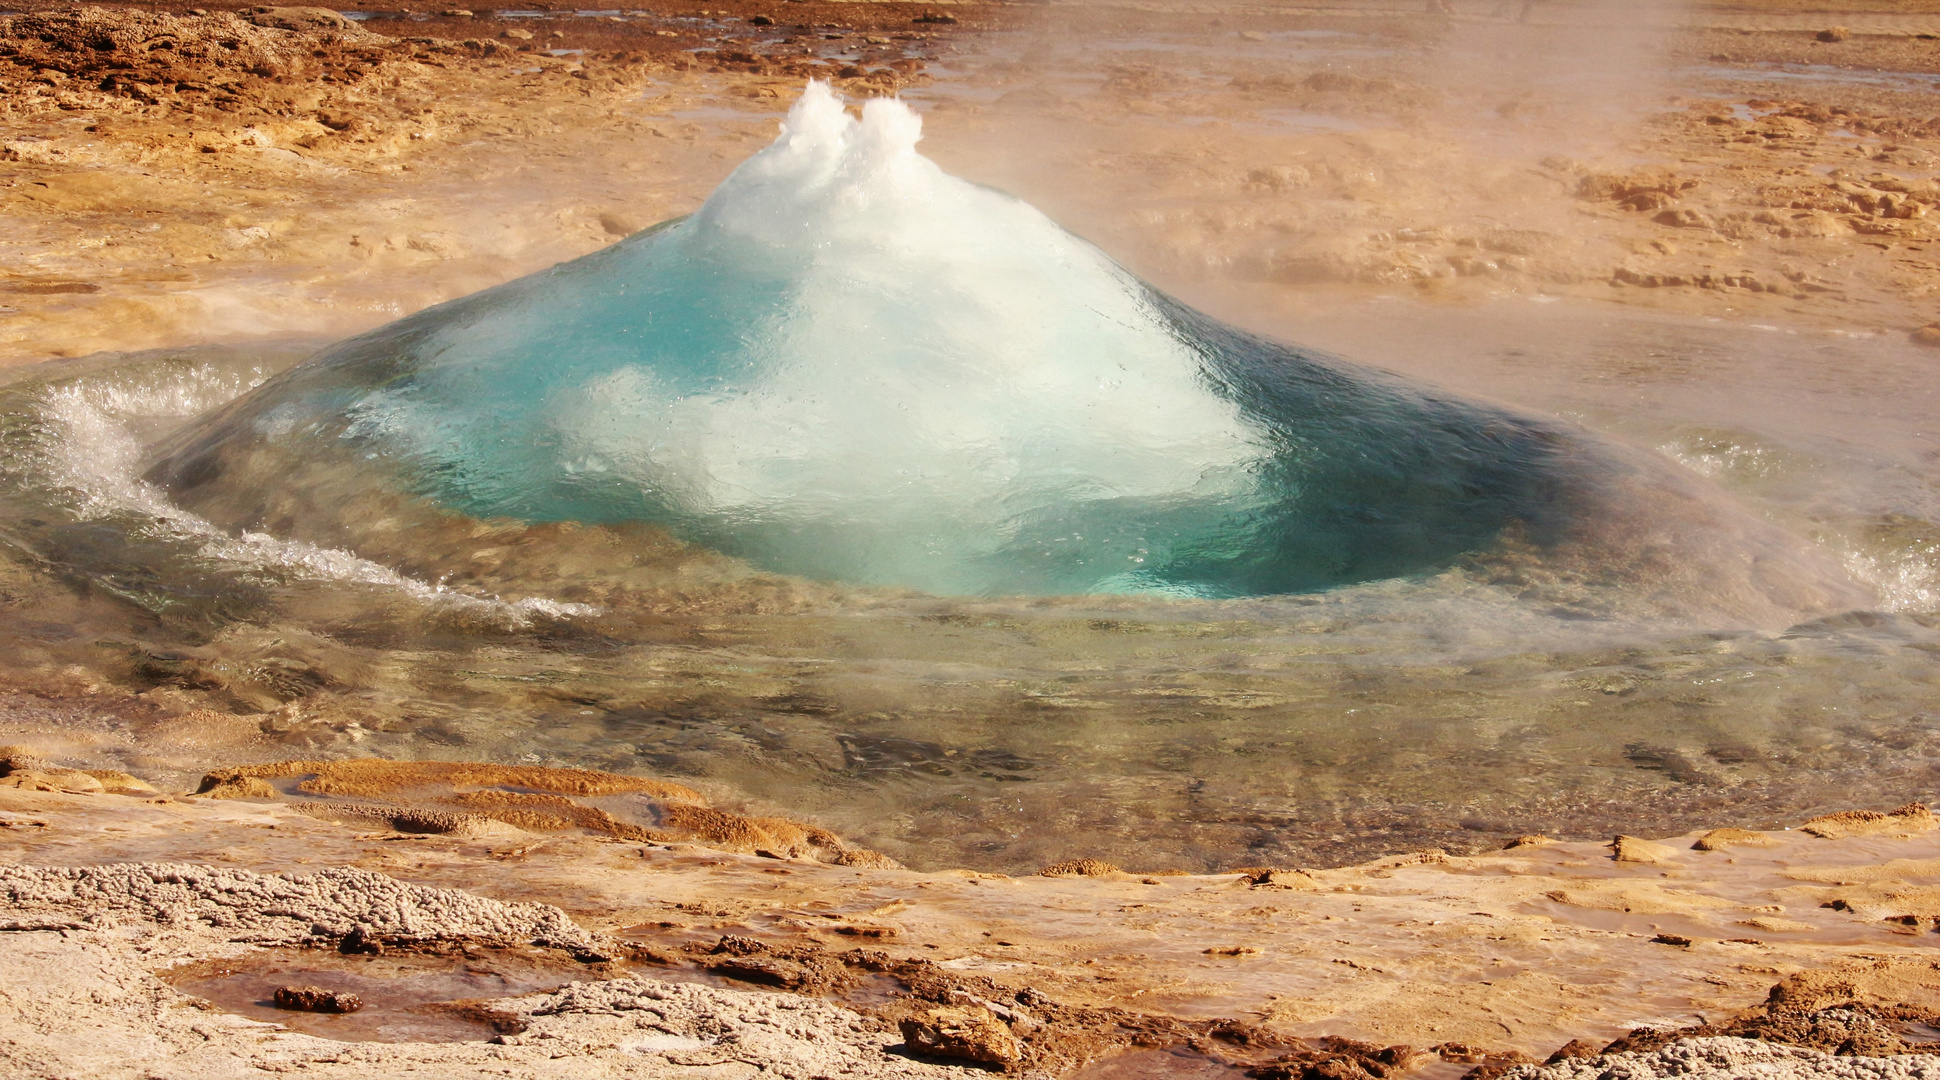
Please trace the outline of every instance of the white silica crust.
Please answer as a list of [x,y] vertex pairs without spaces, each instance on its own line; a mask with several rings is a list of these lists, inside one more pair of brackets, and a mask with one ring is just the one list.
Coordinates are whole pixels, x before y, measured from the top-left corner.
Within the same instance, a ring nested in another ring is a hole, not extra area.
[[1674,1077],[1695,1080],[1940,1080],[1940,1056],[1917,1054],[1886,1057],[1837,1056],[1815,1050],[1731,1037],[1704,1037],[1679,1040],[1653,1052],[1623,1053],[1568,1059],[1545,1065],[1518,1066],[1503,1074],[1504,1080],[1669,1080]]

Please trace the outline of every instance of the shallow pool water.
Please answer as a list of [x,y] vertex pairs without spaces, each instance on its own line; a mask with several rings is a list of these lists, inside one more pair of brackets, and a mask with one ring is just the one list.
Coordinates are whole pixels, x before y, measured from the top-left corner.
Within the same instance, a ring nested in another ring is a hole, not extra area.
[[[204,962],[163,973],[163,978],[178,990],[225,1010],[313,1036],[352,1042],[427,1042],[482,1041],[520,1028],[514,1013],[496,1000],[555,989],[569,983],[593,978],[581,964],[516,951],[478,947],[450,956],[412,954],[342,955],[332,951],[277,949],[258,951],[234,960]],[[346,1013],[319,1013],[278,1008],[273,1001],[276,990],[287,987],[311,987],[358,996],[362,1008]]]

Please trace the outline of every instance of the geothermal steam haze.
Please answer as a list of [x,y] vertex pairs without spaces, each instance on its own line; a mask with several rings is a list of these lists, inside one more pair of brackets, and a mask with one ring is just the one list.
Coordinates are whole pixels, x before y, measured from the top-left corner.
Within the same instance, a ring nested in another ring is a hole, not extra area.
[[[1339,243],[1343,227],[1374,231],[1456,225],[1572,231],[1579,219],[1565,186],[1551,182],[1519,198],[1501,183],[1560,157],[1620,166],[1640,161],[1635,125],[1671,100],[1671,38],[1685,7],[1679,0],[1537,0],[1529,24],[1514,22],[1522,0],[1509,0],[1509,19],[1423,20],[1419,5],[1370,3],[1322,31],[1279,32],[1270,16],[1215,16],[1066,3],[1042,11],[1035,29],[982,41],[967,68],[986,93],[965,100],[954,87],[917,90],[912,96],[934,108],[927,151],[950,172],[1012,191],[1162,287],[1243,325],[1301,337],[1299,325],[1263,325],[1245,284],[1286,275],[1273,269]],[[1310,92],[1298,83],[1340,75],[1366,84],[1347,93]],[[1329,214],[1338,189],[1364,204],[1356,220]],[[1463,15],[1492,15],[1498,0],[1458,0]],[[1270,174],[1272,212],[1256,207],[1260,173]],[[1233,189],[1251,186],[1254,199],[1235,199]],[[1300,178],[1284,187],[1272,173]]]

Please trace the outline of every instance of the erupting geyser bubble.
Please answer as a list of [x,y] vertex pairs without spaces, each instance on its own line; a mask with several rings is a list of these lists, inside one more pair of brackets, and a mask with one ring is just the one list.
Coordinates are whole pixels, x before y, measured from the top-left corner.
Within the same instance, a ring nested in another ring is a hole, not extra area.
[[921,119],[897,100],[870,100],[855,120],[825,85],[811,82],[771,145],[740,166],[695,215],[647,230],[595,255],[429,310],[334,347],[175,441],[150,474],[183,495],[225,473],[239,453],[342,454],[391,468],[401,489],[470,516],[595,523],[646,521],[774,572],[957,594],[1140,592],[1216,597],[1297,591],[1422,571],[1487,545],[1507,527],[1542,544],[1560,534],[1585,467],[1573,443],[1535,422],[1246,334],[1171,301],[1018,199],[947,175],[916,151]]

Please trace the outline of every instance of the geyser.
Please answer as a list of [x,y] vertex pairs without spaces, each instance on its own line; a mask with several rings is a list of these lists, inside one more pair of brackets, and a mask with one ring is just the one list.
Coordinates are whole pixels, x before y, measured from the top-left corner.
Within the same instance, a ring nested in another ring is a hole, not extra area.
[[1508,527],[1541,544],[1560,536],[1585,467],[1569,441],[1538,423],[1236,330],[1167,298],[1018,199],[947,175],[916,151],[921,120],[899,101],[872,99],[854,119],[824,85],[811,82],[771,145],[740,166],[698,211],[573,262],[425,311],[329,349],[171,441],[149,474],[188,499],[229,472],[274,475],[240,455],[330,456],[387,473],[391,486],[468,516],[534,521],[647,522],[775,572],[949,594],[1133,592],[1219,597],[1300,591],[1429,570],[1489,544]]

